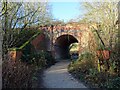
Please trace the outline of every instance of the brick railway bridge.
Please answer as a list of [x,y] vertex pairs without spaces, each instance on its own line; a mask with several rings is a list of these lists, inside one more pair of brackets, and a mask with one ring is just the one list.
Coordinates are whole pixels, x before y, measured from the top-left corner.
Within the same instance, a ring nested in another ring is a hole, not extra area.
[[69,47],[72,43],[78,43],[79,49],[78,48],[78,53],[81,53],[85,51],[92,50],[94,48],[95,44],[95,42],[93,34],[91,31],[91,26],[85,24],[81,24],[71,23],[73,24],[68,24],[64,26],[62,26],[58,25],[51,28],[47,28],[47,31],[46,32],[48,36],[49,34],[50,40],[47,41],[47,46],[48,44],[47,48],[50,52],[51,50],[56,59],[61,59],[59,58],[65,59],[69,58],[70,54]]
[[[52,55],[57,59],[66,59],[70,57],[70,50],[69,48],[72,43],[78,43],[78,48],[79,46],[78,53],[80,54],[86,51],[90,51],[91,50],[92,52],[94,48],[95,50],[95,42],[94,38],[95,40],[93,33],[91,31],[91,26],[89,25],[83,24],[79,24],[73,23],[71,24],[67,24],[63,26],[59,25],[51,27],[52,26],[48,27],[47,26],[43,27],[39,27],[38,30],[42,30],[43,32],[43,34],[40,34],[30,41],[30,43],[31,43],[33,47],[34,45],[34,50],[39,52],[40,50],[44,50],[52,52]],[[23,50],[21,49],[19,49],[16,51],[13,49],[9,51],[10,57],[11,57],[15,60],[20,58],[23,54]]]

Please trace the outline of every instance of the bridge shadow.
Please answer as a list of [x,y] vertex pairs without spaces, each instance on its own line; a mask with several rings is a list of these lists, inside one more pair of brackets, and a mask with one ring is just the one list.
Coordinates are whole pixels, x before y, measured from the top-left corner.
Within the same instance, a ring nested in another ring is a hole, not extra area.
[[70,53],[70,49],[69,48],[72,43],[78,43],[78,41],[74,36],[67,34],[66,35],[62,35],[56,39],[54,46],[55,52],[55,56],[56,60],[70,60],[70,56],[71,58]]

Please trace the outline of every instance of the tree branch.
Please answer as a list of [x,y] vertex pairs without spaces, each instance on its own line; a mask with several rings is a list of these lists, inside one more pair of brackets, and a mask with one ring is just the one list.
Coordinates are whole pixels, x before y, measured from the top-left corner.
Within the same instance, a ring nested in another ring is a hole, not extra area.
[[19,4],[19,5],[16,11],[13,15],[10,21],[10,25],[9,28],[13,27],[12,26],[12,24],[14,17],[17,13],[22,5],[23,4]]

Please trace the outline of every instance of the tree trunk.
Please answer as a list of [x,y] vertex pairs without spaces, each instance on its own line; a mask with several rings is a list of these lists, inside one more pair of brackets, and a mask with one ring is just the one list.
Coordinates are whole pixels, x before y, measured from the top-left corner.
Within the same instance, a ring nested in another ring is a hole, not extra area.
[[[118,45],[117,43],[118,47],[118,59],[120,56],[120,0],[118,3]],[[119,71],[119,76],[120,74],[120,65],[119,67],[120,63],[120,60],[118,60],[118,65],[119,69],[118,67]]]
[[3,37],[2,50],[2,58],[4,61],[5,55],[7,52],[7,41],[6,43],[7,37],[7,33],[8,27],[7,29],[8,25],[8,21],[7,8],[7,1],[2,3],[4,4],[5,7],[4,10],[5,13],[4,16],[4,25],[3,30],[4,32]]
[[120,2],[119,0],[118,7],[118,53],[120,56]]

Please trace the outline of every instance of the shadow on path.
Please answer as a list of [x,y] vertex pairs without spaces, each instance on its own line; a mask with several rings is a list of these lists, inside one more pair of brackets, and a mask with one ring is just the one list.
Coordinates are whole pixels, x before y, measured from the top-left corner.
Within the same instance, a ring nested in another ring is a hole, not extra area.
[[58,62],[54,65],[44,71],[43,76],[43,84],[45,87],[46,88],[87,88],[80,82],[79,82],[70,75],[72,74],[69,74],[68,70],[67,72],[67,67],[70,62],[71,61],[65,60]]

